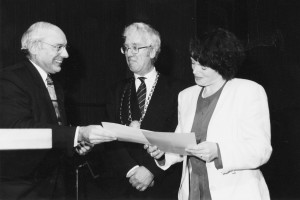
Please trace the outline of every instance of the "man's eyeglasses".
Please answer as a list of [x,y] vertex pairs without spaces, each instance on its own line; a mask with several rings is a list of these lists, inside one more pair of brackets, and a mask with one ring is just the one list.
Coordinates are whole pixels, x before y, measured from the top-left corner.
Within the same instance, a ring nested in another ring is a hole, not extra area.
[[139,47],[135,46],[129,47],[125,46],[121,47],[121,53],[123,54],[127,54],[130,48],[132,54],[138,54],[140,49],[148,48],[152,46],[150,45],[148,46]]
[[63,49],[67,50],[69,46],[67,45],[57,44],[59,45],[54,45],[41,41],[40,42],[51,46],[56,49],[57,53],[61,53]]

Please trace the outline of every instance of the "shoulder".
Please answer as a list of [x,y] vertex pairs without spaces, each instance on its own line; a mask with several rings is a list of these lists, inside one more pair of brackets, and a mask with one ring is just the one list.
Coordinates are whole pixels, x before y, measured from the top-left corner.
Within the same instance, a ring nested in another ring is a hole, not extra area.
[[16,64],[2,68],[0,71],[1,75],[4,75],[16,73],[21,73],[26,70],[26,61],[22,62],[20,62]]
[[194,86],[191,86],[185,89],[179,93],[179,97],[184,99],[185,98],[189,98],[195,95],[199,95],[199,91],[200,92],[202,87],[201,87],[197,85],[192,85]]
[[266,97],[266,93],[263,87],[259,84],[253,81],[245,79],[244,79],[235,78],[229,81],[228,81],[223,90],[224,93],[233,94],[233,95],[238,93],[239,97],[249,98],[253,96],[262,96]]
[[132,83],[133,85],[134,81],[134,78],[132,77],[118,81],[114,83],[109,86],[108,91],[112,93],[119,92],[124,90],[124,88],[130,87]]
[[247,89],[263,89],[263,87],[259,84],[251,80],[236,78],[235,78],[231,80],[226,84],[227,87],[239,89],[244,89],[242,90]]
[[3,82],[3,80],[16,81],[24,78],[28,72],[28,70],[26,66],[26,62],[21,62],[14,65],[6,67],[2,69],[1,69],[0,73],[0,77]]

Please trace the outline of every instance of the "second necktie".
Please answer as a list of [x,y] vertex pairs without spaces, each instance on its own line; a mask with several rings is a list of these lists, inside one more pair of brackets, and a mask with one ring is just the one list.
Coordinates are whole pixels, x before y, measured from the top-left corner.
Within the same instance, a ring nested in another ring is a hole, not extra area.
[[145,81],[144,82],[145,78],[146,77],[139,77],[139,79],[141,82],[141,83],[137,91],[137,95],[139,106],[141,113],[142,115],[144,111],[144,109],[146,98],[146,90],[147,92]]

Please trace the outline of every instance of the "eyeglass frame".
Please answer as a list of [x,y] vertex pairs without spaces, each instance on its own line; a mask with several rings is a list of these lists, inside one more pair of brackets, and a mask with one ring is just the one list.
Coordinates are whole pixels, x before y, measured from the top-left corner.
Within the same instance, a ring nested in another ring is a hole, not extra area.
[[[122,54],[127,54],[130,48],[132,50],[130,51],[134,54],[138,54],[140,49],[142,49],[152,47],[152,45],[147,45],[149,46],[144,46],[140,47],[134,46],[130,47],[122,46],[120,49]],[[125,47],[125,51],[124,49]]]
[[38,41],[40,42],[51,46],[56,49],[57,53],[61,53],[64,48],[66,50],[70,47],[68,45],[56,44],[58,45],[53,45],[43,41]]

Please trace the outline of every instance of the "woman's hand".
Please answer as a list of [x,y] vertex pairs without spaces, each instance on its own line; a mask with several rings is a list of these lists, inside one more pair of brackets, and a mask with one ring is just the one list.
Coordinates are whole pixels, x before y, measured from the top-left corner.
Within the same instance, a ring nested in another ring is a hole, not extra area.
[[200,144],[190,146],[185,149],[188,153],[203,160],[207,162],[211,162],[212,161],[216,158],[218,157],[218,148],[216,143],[210,142],[205,141],[205,142],[198,143]]
[[156,147],[158,146],[153,146],[149,144],[145,144],[144,147],[151,156],[156,159],[160,159],[165,153],[161,151]]

